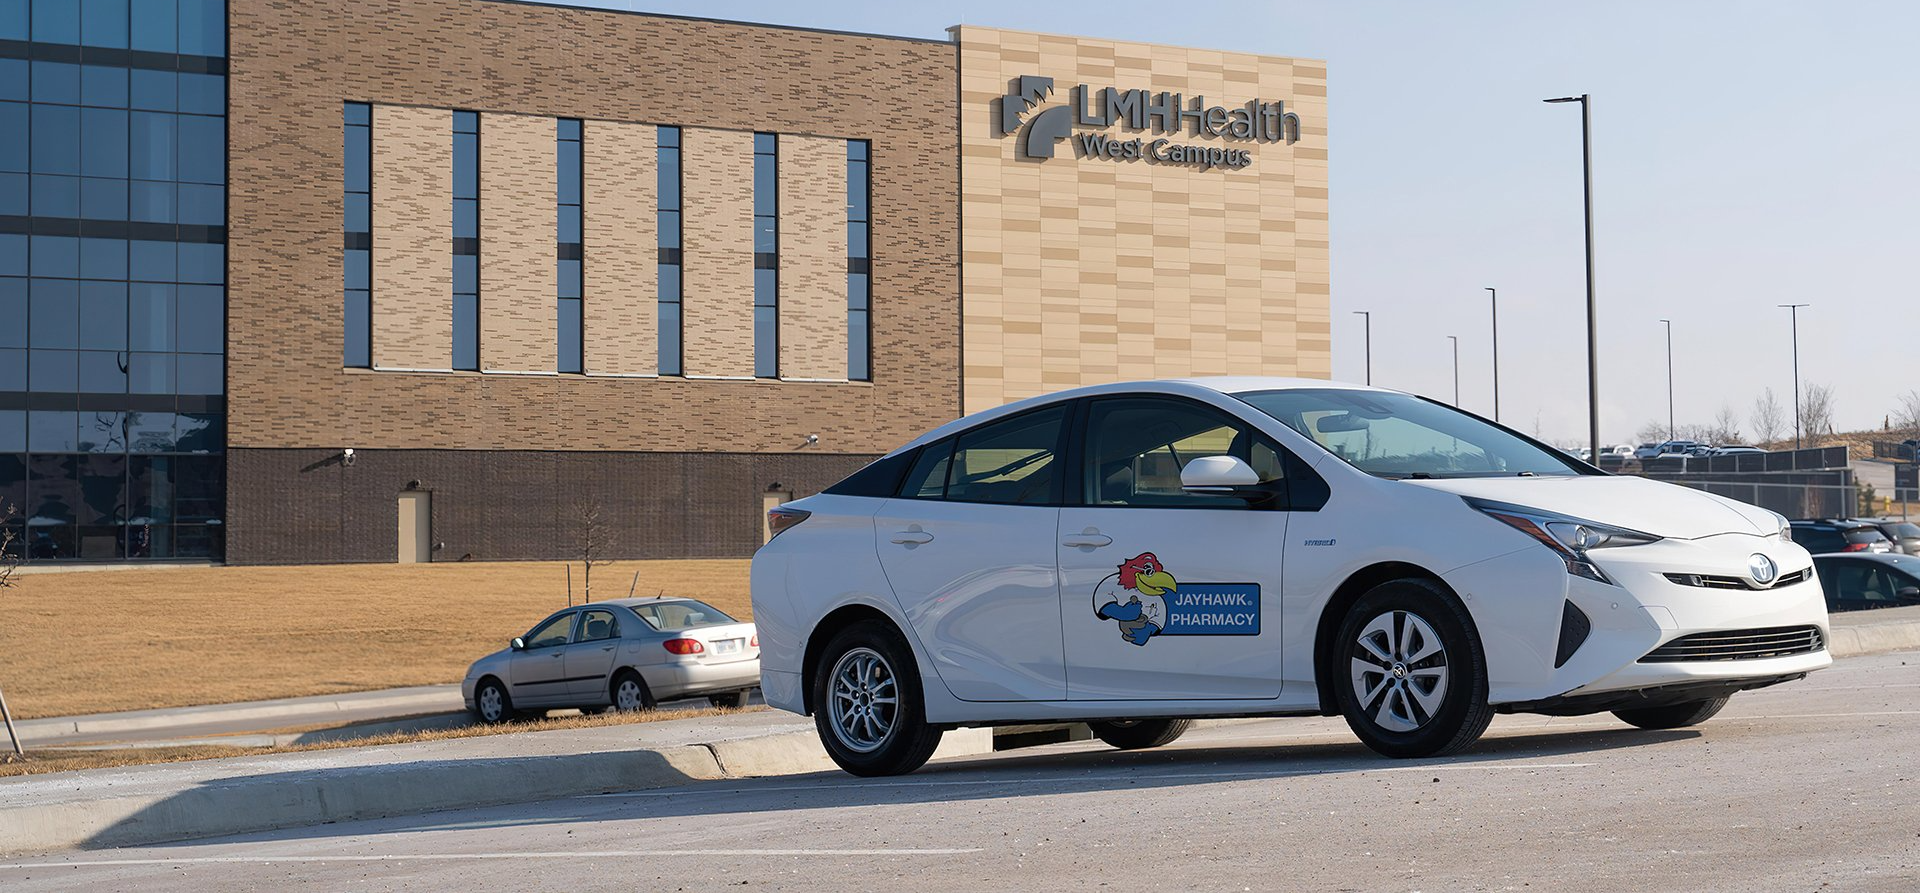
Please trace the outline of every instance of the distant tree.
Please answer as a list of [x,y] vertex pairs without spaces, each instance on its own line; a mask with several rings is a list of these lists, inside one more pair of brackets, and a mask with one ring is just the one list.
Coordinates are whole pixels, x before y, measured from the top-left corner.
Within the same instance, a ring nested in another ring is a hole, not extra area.
[[1670,428],[1666,425],[1653,420],[1638,428],[1635,435],[1636,441],[1640,443],[1660,443],[1670,439]]
[[1778,440],[1786,425],[1784,411],[1774,391],[1769,387],[1760,396],[1756,397],[1749,419],[1754,431],[1756,442],[1760,444],[1770,443]]
[[578,514],[580,537],[578,541],[578,553],[584,567],[584,602],[591,602],[591,572],[593,567],[611,564],[612,560],[606,558],[606,532],[601,522],[602,512],[599,501],[593,497],[578,502],[576,509]]
[[1920,390],[1911,390],[1897,399],[1897,407],[1890,420],[1893,429],[1910,437],[1920,436]]
[[1719,445],[1740,443],[1742,439],[1737,415],[1731,404],[1723,404],[1710,427],[1709,442]]
[[1800,411],[1800,426],[1806,439],[1816,442],[1821,435],[1832,433],[1835,403],[1834,392],[1830,386],[1810,383],[1803,388]]

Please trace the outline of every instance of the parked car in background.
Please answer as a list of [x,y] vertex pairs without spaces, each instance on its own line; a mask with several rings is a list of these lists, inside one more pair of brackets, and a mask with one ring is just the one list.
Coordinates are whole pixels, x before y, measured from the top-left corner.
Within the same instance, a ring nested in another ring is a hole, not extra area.
[[1717,456],[1749,454],[1765,454],[1770,451],[1758,447],[1743,445],[1722,445],[1712,449],[1710,455]]
[[1625,444],[1617,444],[1609,446],[1602,447],[1602,462],[1622,463],[1626,460],[1634,457],[1634,446]]
[[1830,611],[1847,611],[1920,605],[1920,558],[1902,554],[1855,553],[1814,556],[1814,567],[1821,581]]
[[1874,526],[1863,522],[1831,519],[1803,519],[1790,522],[1792,539],[1813,554],[1832,553],[1865,552],[1885,553],[1893,551],[1892,543]]
[[1686,456],[1693,449],[1704,445],[1692,440],[1670,440],[1659,444],[1656,448],[1655,458],[1677,456]]
[[1634,458],[1643,460],[1659,455],[1659,443],[1643,443],[1633,450],[1632,454]]
[[1892,543],[1894,551],[1907,555],[1920,555],[1920,525],[1905,520],[1888,518],[1857,518],[1852,520],[1871,525],[1877,529]]
[[525,714],[539,715],[549,710],[575,708],[588,712],[650,710],[658,701],[703,696],[716,706],[741,707],[759,681],[759,643],[755,624],[738,621],[706,603],[686,598],[636,598],[596,602],[557,611],[511,642],[510,647],[474,662],[461,685],[467,708],[486,724],[504,722]]

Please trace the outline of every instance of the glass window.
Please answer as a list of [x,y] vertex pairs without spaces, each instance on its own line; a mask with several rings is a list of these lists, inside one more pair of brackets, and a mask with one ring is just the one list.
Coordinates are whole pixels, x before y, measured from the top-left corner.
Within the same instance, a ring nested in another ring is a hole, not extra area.
[[128,220],[128,183],[119,179],[83,178],[81,182],[81,216],[88,219],[117,221]]
[[132,49],[166,53],[178,53],[176,7],[175,0],[143,0],[131,6],[130,44]]
[[32,40],[39,42],[70,44],[80,44],[80,5],[72,0],[32,0]]
[[456,294],[476,294],[479,286],[478,277],[478,257],[473,255],[458,255],[454,257],[453,272],[454,290]]
[[453,203],[452,232],[454,238],[477,239],[479,230],[479,212],[477,199],[455,199]]
[[78,393],[114,395],[127,393],[126,354],[121,351],[78,351]]
[[131,283],[129,287],[129,346],[135,351],[170,351],[174,349],[174,285],[155,283]]
[[557,198],[560,204],[579,205],[582,201],[581,185],[582,171],[581,142],[560,140],[557,155]]
[[30,260],[32,272],[38,276],[78,277],[80,268],[79,238],[35,235],[30,238],[31,255]]
[[128,112],[122,110],[89,108],[82,111],[82,145],[81,172],[89,176],[123,178],[128,177]]
[[34,279],[31,284],[30,315],[30,346],[38,348],[74,348],[78,346],[78,332],[79,282],[63,280]]
[[351,249],[344,252],[344,276],[346,285],[350,288],[365,290],[370,288],[370,251],[365,249]]
[[578,260],[562,260],[558,262],[558,274],[557,278],[559,297],[577,299],[582,297],[582,262]]
[[129,73],[127,69],[94,65],[87,65],[82,67],[81,86],[81,101],[84,105],[124,109],[129,105]]
[[29,100],[29,74],[31,67],[30,62],[25,59],[5,58],[0,60],[0,99],[15,100]]
[[1228,454],[1249,462],[1264,481],[1280,480],[1283,470],[1277,453],[1242,422],[1219,410],[1179,400],[1147,398],[1097,400],[1092,406],[1086,430],[1084,498],[1088,505],[1117,506],[1245,508],[1249,503],[1236,497],[1185,492],[1181,485],[1181,471],[1194,459]]
[[1066,408],[1057,406],[990,423],[957,436],[946,491],[947,500],[1004,504],[1040,505],[1059,502],[1060,481],[1056,454]]
[[683,343],[682,292],[682,272],[678,250],[681,246],[681,227],[682,173],[680,159],[680,133],[678,128],[661,127],[657,129],[658,241],[662,262],[658,265],[657,366],[660,375],[683,375],[682,354]]
[[613,612],[606,610],[589,610],[582,613],[580,641],[585,642],[606,640],[616,638],[620,635],[618,623]]
[[176,146],[176,115],[148,112],[131,112],[129,119],[129,170],[131,178],[150,180],[172,180],[176,178],[175,152]]
[[128,314],[127,285],[122,282],[82,282],[79,291],[79,325],[78,346],[84,349],[116,351],[125,349],[127,345]]
[[177,521],[190,522],[219,521],[223,512],[223,460],[217,456],[183,456],[174,458],[172,466],[175,495],[175,516]]
[[31,175],[31,203],[33,215],[45,217],[78,217],[80,206],[80,180],[76,177],[41,174]]
[[1537,444],[1515,433],[1443,405],[1405,394],[1337,389],[1301,389],[1240,394],[1239,398],[1287,425],[1360,470],[1383,477],[1453,477],[1580,474],[1577,463],[1557,451]]
[[[115,458],[123,462],[126,449],[124,413],[116,411],[86,411],[79,413],[78,449],[82,452],[119,454]],[[114,475],[121,478],[124,474],[124,464]]]
[[583,371],[582,321],[582,302],[577,299],[558,299],[557,317],[558,329],[558,371],[564,373],[579,373]]
[[871,380],[870,323],[868,310],[850,310],[849,316],[848,361],[848,376],[850,380],[859,381]]
[[29,388],[33,391],[49,393],[75,393],[78,388],[77,351],[58,349],[34,349],[29,351]]
[[80,65],[74,64],[34,60],[31,67],[32,76],[31,97],[36,102],[79,104],[81,95]]
[[207,226],[221,226],[225,225],[224,188],[217,185],[183,184],[178,185],[178,215],[180,223]]
[[0,215],[17,216],[25,216],[29,213],[30,175],[19,173],[0,173]]
[[25,172],[29,170],[29,147],[32,142],[30,138],[29,115],[29,104],[17,102],[0,102],[0,132],[11,135],[8,139],[0,140],[0,171]]
[[176,72],[137,68],[130,71],[130,93],[129,106],[134,109],[167,112],[175,111],[177,107],[178,77]]
[[681,247],[681,229],[680,211],[662,211],[659,215],[658,239],[660,248],[677,249]]
[[778,348],[779,329],[777,306],[755,306],[753,314],[755,342],[754,375],[761,378],[775,378],[779,377]]
[[129,391],[135,394],[176,394],[174,383],[174,365],[175,355],[170,353],[151,353],[135,352],[130,355],[129,366]]
[[[0,453],[11,454],[25,452],[27,440],[26,429],[26,412],[22,410],[0,410]],[[10,482],[15,479],[10,475],[19,474],[19,479],[24,480],[24,469],[16,469],[12,463],[0,464],[0,471],[6,472],[0,475],[0,479]],[[17,511],[20,505],[17,501],[10,500],[0,506],[0,512],[10,507]]]
[[225,118],[197,115],[181,115],[177,117],[178,137],[178,178],[185,182],[219,184],[225,182]]
[[697,626],[731,623],[736,622],[732,617],[705,603],[692,600],[668,600],[645,603],[629,608],[652,628],[664,632],[674,632]]
[[127,0],[81,0],[81,42],[89,46],[127,48],[129,16]]
[[477,296],[469,294],[455,294],[453,300],[453,368],[461,370],[478,370],[478,342]]
[[75,452],[78,446],[77,429],[77,413],[72,411],[57,411],[35,410],[28,413],[29,437],[29,451],[39,453]]
[[168,412],[135,411],[126,414],[126,436],[130,452],[139,453],[171,452],[175,450],[175,414]]
[[78,174],[81,151],[79,133],[80,109],[71,107],[34,105],[32,109],[30,133],[32,171],[40,173]]
[[178,393],[192,395],[218,395],[224,392],[222,357],[216,355],[194,354],[177,354],[176,361]]
[[677,302],[663,301],[658,306],[658,330],[657,334],[658,372],[662,375],[682,375],[682,334],[681,305]]
[[371,365],[370,349],[371,307],[370,291],[362,290],[346,290],[344,307],[346,335],[343,362],[348,367],[366,367]]
[[217,243],[180,242],[177,249],[178,259],[177,281],[185,283],[217,284],[224,282],[225,245]]
[[176,185],[171,182],[136,182],[128,183],[129,205],[129,219],[137,222],[176,223]]
[[178,105],[180,111],[208,115],[223,115],[225,111],[225,95],[226,81],[223,75],[194,73],[181,73],[178,78]]
[[224,290],[221,286],[181,285],[177,291],[177,351],[216,354],[222,352],[224,336],[223,316],[224,304]]
[[224,0],[178,0],[178,32],[179,52],[183,54],[217,57],[225,57],[226,21]]
[[0,391],[20,393],[28,390],[27,351],[19,348],[0,349]]
[[570,641],[576,613],[568,612],[547,620],[528,633],[524,638],[525,647],[529,649],[564,645]]
[[0,277],[0,347],[27,347],[27,326],[29,302],[28,280],[14,277]]
[[29,0],[0,0],[0,39],[25,41],[30,39],[31,35],[29,28]]
[[183,414],[178,415],[176,428],[177,448],[180,452],[208,453],[221,452],[224,447],[224,414]]
[[176,242],[169,242],[134,240],[130,242],[130,278],[141,281],[168,282],[176,281]]
[[128,271],[128,242],[122,239],[82,238],[80,242],[80,277],[88,279],[126,280]]
[[454,168],[452,189],[454,198],[463,199],[477,199],[478,169],[479,147],[477,134],[467,133],[455,133],[454,138],[453,164]]
[[24,276],[28,274],[29,262],[29,237],[23,235],[0,233],[0,275]]
[[904,480],[900,494],[907,498],[940,499],[944,498],[953,447],[952,438],[924,447]]

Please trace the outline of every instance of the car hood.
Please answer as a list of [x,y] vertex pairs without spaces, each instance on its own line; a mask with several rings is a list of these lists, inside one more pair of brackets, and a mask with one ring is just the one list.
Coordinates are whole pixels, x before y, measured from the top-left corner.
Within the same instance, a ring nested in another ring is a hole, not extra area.
[[1405,483],[1470,497],[1509,503],[1676,539],[1692,539],[1730,533],[1769,535],[1777,531],[1777,518],[1764,509],[1689,488],[1644,478],[1621,475],[1554,476],[1409,480]]
[[486,655],[470,665],[467,676],[472,677],[491,672],[496,673],[504,673],[507,664],[511,658],[513,651],[509,648]]

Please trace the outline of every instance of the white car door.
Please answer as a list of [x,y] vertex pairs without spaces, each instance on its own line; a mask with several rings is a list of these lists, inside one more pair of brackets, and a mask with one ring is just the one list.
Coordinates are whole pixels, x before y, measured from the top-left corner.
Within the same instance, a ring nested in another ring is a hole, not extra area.
[[[1278,697],[1281,685],[1282,554],[1287,522],[1284,453],[1242,421],[1214,407],[1174,397],[1125,396],[1087,400],[1077,480],[1061,513],[1058,558],[1070,699],[1080,700],[1261,699]],[[1193,458],[1232,454],[1250,463],[1274,497],[1257,503],[1235,496],[1191,493],[1180,489],[1180,471]]]
[[1054,549],[1063,471],[1059,453],[1065,430],[1066,407],[1054,406],[991,422],[923,448],[898,497],[886,501],[875,516],[876,547],[887,578],[914,633],[931,658],[942,682],[956,698],[975,701],[1065,700],[1066,694]]

